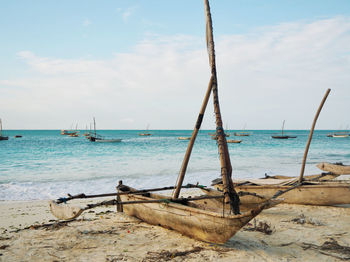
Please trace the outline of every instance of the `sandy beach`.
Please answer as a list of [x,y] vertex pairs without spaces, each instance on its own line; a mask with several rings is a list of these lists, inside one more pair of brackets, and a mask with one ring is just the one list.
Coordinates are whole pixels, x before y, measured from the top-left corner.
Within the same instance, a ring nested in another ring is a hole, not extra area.
[[51,215],[47,201],[34,201],[26,202],[8,201],[0,203],[0,261],[170,261],[293,261],[341,261],[350,259],[350,206],[336,207],[320,207],[282,204],[264,211],[241,230],[224,245],[216,245],[193,240],[174,231],[150,225],[121,213],[115,213],[115,207],[103,207],[87,211],[74,221],[64,222],[57,220]]

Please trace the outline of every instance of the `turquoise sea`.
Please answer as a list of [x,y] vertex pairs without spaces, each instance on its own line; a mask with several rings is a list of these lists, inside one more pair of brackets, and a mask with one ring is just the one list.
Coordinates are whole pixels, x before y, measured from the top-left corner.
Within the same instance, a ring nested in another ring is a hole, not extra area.
[[[51,199],[64,196],[68,193],[73,194],[82,193],[91,194],[113,192],[118,181],[123,180],[124,184],[142,188],[174,185],[189,141],[180,141],[177,136],[191,136],[192,130],[151,130],[152,136],[148,137],[137,136],[141,131],[133,130],[100,130],[99,134],[113,138],[122,138],[122,143],[94,143],[90,142],[82,136],[77,138],[60,135],[60,130],[9,130],[4,133],[9,136],[9,141],[0,141],[0,200]],[[241,144],[229,144],[234,178],[256,178],[263,177],[265,173],[272,175],[280,174],[299,176],[304,151],[309,131],[297,130],[284,131],[289,135],[296,135],[297,139],[280,140],[272,139],[271,135],[281,132],[276,130],[247,130],[252,134],[248,137],[233,137],[233,131],[228,131],[231,135],[230,139],[243,139]],[[198,183],[209,186],[211,181],[220,175],[220,167],[218,151],[216,142],[207,134],[214,131],[206,130],[201,130],[198,136],[191,157],[184,183]],[[331,130],[315,131],[309,152],[305,174],[316,174],[320,172],[315,165],[321,161],[350,163],[350,138],[330,138],[326,136]],[[20,134],[23,138],[13,138]]]

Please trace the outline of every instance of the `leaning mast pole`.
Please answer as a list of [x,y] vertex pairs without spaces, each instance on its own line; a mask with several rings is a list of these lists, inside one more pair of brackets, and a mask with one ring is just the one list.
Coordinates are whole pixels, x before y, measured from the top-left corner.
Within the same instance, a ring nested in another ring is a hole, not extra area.
[[206,17],[206,31],[207,49],[209,57],[209,62],[211,69],[211,77],[213,81],[212,86],[214,109],[216,120],[216,128],[217,142],[219,151],[221,167],[221,174],[223,182],[225,198],[225,201],[230,203],[231,209],[235,214],[239,214],[239,196],[235,191],[233,185],[231,177],[232,173],[232,168],[228,148],[226,139],[222,125],[222,121],[219,102],[218,94],[217,73],[216,71],[215,54],[214,42],[212,26],[212,21],[210,9],[209,2],[208,0],[204,0],[205,9]]

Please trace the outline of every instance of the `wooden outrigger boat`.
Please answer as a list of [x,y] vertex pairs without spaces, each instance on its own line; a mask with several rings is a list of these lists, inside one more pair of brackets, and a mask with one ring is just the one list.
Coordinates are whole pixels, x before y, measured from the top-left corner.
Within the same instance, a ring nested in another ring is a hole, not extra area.
[[76,130],[72,130],[72,127],[71,130],[67,130],[63,129],[61,131],[61,135],[73,136],[74,138],[74,134],[75,135],[79,132]]
[[[175,203],[170,200],[168,203],[143,203],[123,206],[123,211],[127,214],[138,218],[150,224],[159,225],[166,228],[175,230],[187,236],[203,241],[215,243],[224,243],[227,241],[246,224],[263,210],[275,205],[279,203],[279,200],[275,200],[267,201],[266,199],[251,209],[236,215],[229,213],[229,205],[225,205],[226,209],[222,207],[222,197],[221,201],[217,201],[213,204],[206,199],[199,201],[195,201],[186,203]],[[145,196],[130,194],[120,196],[122,201],[148,201],[165,199],[165,195],[153,194],[151,193]],[[133,189],[123,185],[122,188],[127,191],[132,191]],[[215,196],[220,196],[216,194]]]
[[294,136],[284,135],[284,128],[285,120],[283,120],[282,131],[281,130],[281,135],[273,135],[272,138],[277,139],[283,139],[296,138],[296,136]]
[[324,162],[317,164],[317,167],[322,170],[325,171],[333,173],[331,174],[340,175],[346,175],[350,174],[350,165],[344,165],[341,163],[331,163]]
[[[332,180],[340,176],[341,175],[350,175],[350,166],[348,165],[344,165],[341,163],[331,163],[323,162],[316,165],[316,166],[323,171],[325,171],[328,173],[323,173],[319,174],[304,176],[304,180],[313,181],[325,181]],[[278,175],[270,176],[266,174],[265,173],[265,177],[260,179],[295,179],[296,181],[296,177],[290,176]]]
[[190,137],[178,137],[178,140],[190,140]]
[[226,141],[228,142],[226,143],[240,143],[243,141],[241,140],[235,140],[231,139]]
[[139,136],[151,136],[152,134],[148,132],[149,128],[149,123],[146,128],[146,131],[143,133],[139,133]]
[[[58,203],[66,202],[67,199],[49,203],[53,214],[57,217],[65,219],[77,217],[83,211],[100,205],[111,204],[117,205],[117,210],[122,211],[131,216],[134,216],[150,224],[164,226],[162,227],[173,229],[185,235],[199,240],[216,243],[224,243],[252,219],[265,209],[277,204],[281,200],[266,200],[250,208],[245,209],[240,207],[239,196],[234,189],[231,178],[232,170],[228,148],[222,126],[222,122],[219,104],[215,60],[214,44],[212,30],[212,24],[209,4],[208,0],[204,0],[206,15],[207,37],[207,44],[211,70],[211,76],[206,94],[182,164],[176,186],[168,188],[174,189],[172,197],[156,194],[151,192],[160,190],[144,190],[138,191],[125,185],[120,182],[117,188],[117,199],[93,205],[89,205],[85,209],[69,208],[67,205],[59,206]],[[180,191],[183,187],[183,182],[188,163],[195,140],[200,128],[206,107],[211,93],[213,93],[213,99],[216,118],[217,142],[219,150],[221,167],[221,173],[224,185],[224,192],[213,196],[206,195],[197,197],[180,198]],[[212,206],[210,199],[221,199],[221,206],[216,202]],[[103,196],[111,196],[111,194],[107,194]],[[69,197],[71,199],[80,197]]]
[[92,142],[103,143],[115,143],[120,142],[123,140],[121,139],[107,139],[102,136],[97,134],[96,131],[96,125],[95,118],[93,118],[94,124],[94,134],[91,133],[87,138]]
[[238,132],[234,132],[234,136],[248,136],[252,135],[248,132],[245,132],[246,125],[244,125],[243,130],[244,131]]
[[[331,163],[323,162],[316,165],[319,168],[327,173],[305,176],[304,177],[303,185],[292,191],[287,192],[283,195],[284,203],[312,205],[329,205],[350,204],[350,180],[333,180],[341,175],[350,175],[350,166],[339,163]],[[241,203],[245,205],[261,203],[265,199],[270,198],[280,190],[286,190],[292,186],[297,182],[298,178],[289,176],[275,176],[267,176],[261,179],[257,179],[234,181],[235,187],[240,192],[253,192],[264,198],[257,198],[252,195],[248,195],[241,197]],[[220,191],[222,191],[222,181],[219,179],[213,181],[213,185]],[[210,195],[215,194],[211,192]]]
[[250,133],[242,132],[236,132],[235,131],[234,136],[250,136]]
[[[350,204],[350,181],[334,180],[332,181],[306,181],[300,186],[290,191],[286,192],[283,196],[283,203],[293,204],[314,205],[318,205],[327,206],[345,204]],[[259,204],[265,199],[270,199],[279,191],[285,191],[292,187],[297,183],[297,179],[252,179],[248,180],[234,181],[235,188],[238,192],[243,191],[241,192],[255,193],[263,198],[256,197],[252,195],[247,195],[240,198],[242,205]],[[222,184],[216,184],[214,187],[220,191],[224,190]]]

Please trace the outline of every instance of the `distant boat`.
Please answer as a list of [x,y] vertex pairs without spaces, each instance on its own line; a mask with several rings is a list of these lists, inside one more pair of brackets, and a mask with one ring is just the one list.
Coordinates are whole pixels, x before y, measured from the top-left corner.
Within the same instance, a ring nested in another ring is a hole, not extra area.
[[240,143],[243,141],[241,140],[235,140],[229,139],[231,140],[227,140],[227,143]]
[[79,137],[80,136],[79,131],[76,132],[68,135],[71,137]]
[[282,130],[281,135],[278,135],[272,136],[272,138],[277,139],[283,139],[296,138],[296,136],[292,136],[284,135],[284,128],[285,120],[283,120]]
[[73,137],[79,137],[80,135],[80,131],[77,130],[78,124],[76,124],[76,127],[75,132],[68,134],[68,136]]
[[76,134],[78,132],[75,130],[76,131],[72,130],[68,130],[62,129],[61,131],[61,135],[68,135],[68,136]]
[[139,133],[139,136],[151,136],[152,134],[148,132],[149,126],[149,124],[148,124],[145,132],[143,133]]
[[350,136],[349,134],[334,134],[332,135],[331,136],[331,137],[338,138],[346,138]]
[[90,129],[90,132],[88,132],[88,129],[86,125],[86,132],[82,135],[86,137],[90,136],[91,131],[91,127]]
[[349,126],[347,126],[345,130],[341,131],[339,131],[343,128],[339,128],[341,129],[337,132],[329,134],[327,134],[327,137],[342,138],[346,138],[350,136]]
[[8,136],[3,136],[2,127],[2,122],[0,118],[0,123],[1,131],[0,136],[0,140],[8,140]]
[[248,132],[244,132],[246,125],[244,125],[243,130],[242,132],[236,132],[235,131],[234,136],[250,136],[250,133]]
[[250,133],[239,132],[235,132],[234,135],[235,136],[250,136]]
[[113,143],[120,142],[123,140],[121,139],[107,139],[102,136],[97,134],[96,131],[96,125],[95,118],[93,118],[94,122],[94,134],[91,133],[89,136],[86,137],[92,142],[107,143]]
[[190,140],[190,137],[178,137],[178,140]]
[[18,138],[22,138],[22,135],[16,135],[13,137]]
[[328,134],[327,137],[340,138],[346,138],[350,136],[350,133],[346,132],[336,132],[338,133]]

